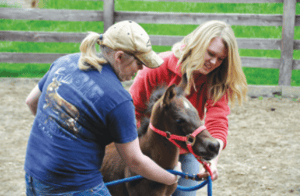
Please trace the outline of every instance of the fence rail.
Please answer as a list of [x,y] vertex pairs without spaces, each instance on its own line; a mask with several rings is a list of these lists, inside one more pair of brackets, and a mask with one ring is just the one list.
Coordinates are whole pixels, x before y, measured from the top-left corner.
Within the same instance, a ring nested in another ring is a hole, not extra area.
[[[20,31],[0,31],[0,40],[13,41],[37,42],[66,42],[64,43],[73,42],[78,43],[82,41],[82,39],[88,34],[84,33],[68,33],[46,32],[32,32],[28,31],[24,32]],[[249,38],[237,38],[238,45],[240,49],[259,49],[276,50],[280,50],[281,46],[281,40],[277,39],[271,39]],[[154,35],[150,35],[152,45],[169,46],[183,39],[183,36],[174,36]],[[300,48],[300,40],[294,42],[294,49]]]
[[[203,2],[216,3],[284,3],[284,12],[282,15],[278,14],[220,14],[198,13],[168,13],[146,12],[134,12],[114,11],[114,0],[104,0],[104,7],[103,11],[68,10],[40,9],[0,8],[0,18],[5,19],[40,20],[63,21],[103,21],[104,25],[104,29],[106,29],[115,22],[126,20],[133,20],[139,23],[176,24],[194,24],[198,25],[209,20],[220,20],[232,25],[259,26],[282,26],[282,39],[237,38],[239,48],[246,49],[281,50],[281,59],[265,58],[242,57],[242,65],[246,67],[250,67],[273,68],[280,69],[279,86],[290,86],[292,70],[300,69],[300,60],[293,60],[293,50],[300,50],[300,40],[294,40],[294,30],[295,26],[300,26],[300,15],[295,14],[296,4],[299,0],[150,0],[153,1],[193,2],[201,3]],[[1,31],[0,32],[0,40],[10,41],[39,42],[81,42],[87,33],[68,33],[46,32]],[[0,62],[25,63],[50,63],[63,54],[31,53],[3,53],[0,53]],[[153,45],[166,46],[170,46],[184,38],[181,36],[154,36],[153,34],[150,38]]]
[[11,8],[0,8],[0,18],[5,19],[9,19],[30,20],[37,20],[58,21],[103,21],[103,11],[83,10],[68,10],[46,9],[33,9]]
[[[232,25],[259,26],[282,26],[283,22],[283,15],[275,14],[228,14],[206,13],[178,13],[166,12],[162,13],[154,12],[135,12],[116,11],[108,13],[113,13],[114,21],[116,22],[124,20],[132,20],[134,17],[134,21],[141,23],[173,24],[193,24],[197,25],[209,20],[221,20],[228,23]],[[104,11],[80,10],[66,10],[44,9],[32,9],[10,8],[0,8],[0,18],[5,19],[35,20],[62,21],[104,21]],[[300,15],[295,15],[295,26],[300,26]]]

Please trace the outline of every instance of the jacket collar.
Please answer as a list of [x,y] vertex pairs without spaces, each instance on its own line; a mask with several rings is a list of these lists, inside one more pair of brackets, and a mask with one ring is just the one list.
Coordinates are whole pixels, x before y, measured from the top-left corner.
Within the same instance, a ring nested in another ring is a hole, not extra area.
[[172,53],[169,59],[168,58],[167,68],[171,71],[177,75],[181,77],[182,76],[180,68],[182,67],[180,66],[182,65],[178,64],[178,60],[173,53]]

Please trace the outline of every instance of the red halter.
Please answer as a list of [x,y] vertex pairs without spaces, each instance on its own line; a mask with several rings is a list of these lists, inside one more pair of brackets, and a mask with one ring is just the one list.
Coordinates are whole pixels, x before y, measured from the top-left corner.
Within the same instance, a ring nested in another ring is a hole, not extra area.
[[[150,122],[149,126],[151,130],[164,137],[165,137],[176,146],[181,149],[184,153],[188,153],[189,152],[193,154],[196,158],[204,167],[209,173],[212,179],[213,179],[212,171],[211,170],[208,163],[201,160],[203,158],[195,154],[192,148],[192,147],[195,143],[196,139],[196,136],[204,130],[207,128],[205,126],[201,126],[194,131],[193,133],[186,136],[180,136],[172,134],[169,132],[165,132],[158,129],[153,126],[151,122]],[[175,140],[186,142],[186,143],[188,150],[188,151],[182,148]]]

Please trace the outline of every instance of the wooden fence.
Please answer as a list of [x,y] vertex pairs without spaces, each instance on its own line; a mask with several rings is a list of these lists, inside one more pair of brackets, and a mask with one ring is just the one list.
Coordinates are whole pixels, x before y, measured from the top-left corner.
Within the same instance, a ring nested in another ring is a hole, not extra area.
[[[115,22],[126,20],[133,20],[139,23],[178,24],[194,24],[198,25],[206,21],[213,20],[221,20],[231,25],[262,26],[282,26],[282,39],[264,39],[252,38],[248,39],[240,38],[237,39],[239,48],[248,49],[281,50],[281,59],[246,57],[242,57],[242,66],[246,67],[275,68],[280,70],[279,81],[279,86],[272,87],[268,85],[267,90],[259,88],[257,94],[268,95],[274,93],[289,94],[300,96],[300,88],[291,88],[291,74],[293,69],[300,69],[300,60],[293,60],[293,50],[300,50],[300,40],[294,40],[294,26],[300,26],[300,15],[296,15],[296,4],[299,0],[148,0],[152,1],[194,2],[225,3],[284,3],[284,9],[283,15],[273,14],[226,14],[192,13],[168,13],[146,12],[133,12],[115,11],[114,6],[114,0],[103,0],[104,4],[103,11],[67,10],[39,9],[0,8],[0,18],[5,19],[47,20],[54,21],[104,21],[104,31]],[[68,33],[44,32],[0,31],[0,40],[13,41],[40,42],[81,42],[87,33]],[[0,62],[25,63],[51,63],[56,59],[64,54],[25,53],[0,53]],[[184,37],[180,36],[149,36],[153,45],[170,46],[179,41]],[[253,86],[250,91],[257,88]]]

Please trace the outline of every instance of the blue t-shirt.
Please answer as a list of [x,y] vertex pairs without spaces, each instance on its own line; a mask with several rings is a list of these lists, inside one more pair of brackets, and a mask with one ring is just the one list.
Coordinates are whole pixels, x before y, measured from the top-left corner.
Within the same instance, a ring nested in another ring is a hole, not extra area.
[[125,143],[130,142],[137,138],[136,124],[133,104],[131,96],[123,87],[120,81],[109,64],[104,64],[101,73],[96,70],[83,71],[78,68],[79,53],[65,56],[60,58],[53,63],[48,71],[38,84],[42,93],[39,99],[37,112],[30,135],[27,148],[25,163],[25,171],[30,175],[48,184],[56,186],[61,186],[75,190],[84,190],[95,186],[103,182],[101,174],[99,170],[102,164],[106,145],[112,142],[121,143]]

